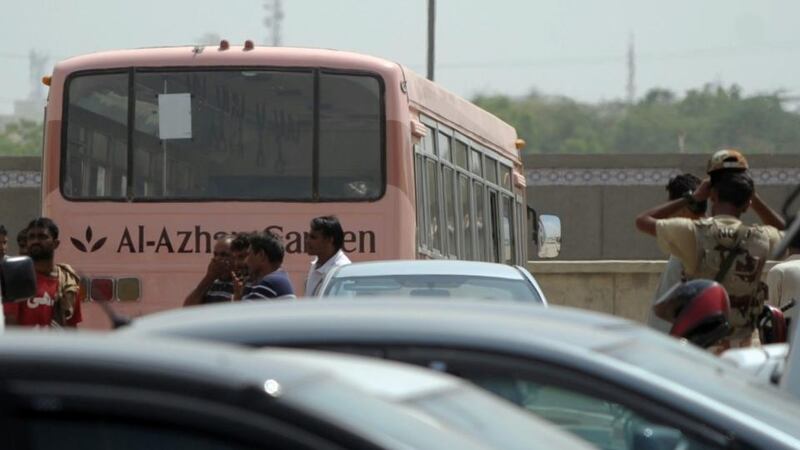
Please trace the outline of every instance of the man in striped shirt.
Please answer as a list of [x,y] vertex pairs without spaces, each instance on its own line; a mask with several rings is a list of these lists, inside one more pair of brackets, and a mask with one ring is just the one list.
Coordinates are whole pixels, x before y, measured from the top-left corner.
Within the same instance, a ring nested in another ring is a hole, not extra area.
[[244,287],[239,281],[235,283],[234,298],[244,300],[257,300],[295,298],[294,291],[287,274],[281,267],[285,252],[283,243],[280,237],[270,232],[259,232],[251,235],[249,239],[250,249],[246,261],[252,284]]
[[224,302],[231,302],[233,299],[234,287],[233,281],[231,243],[236,236],[228,235],[219,239],[215,244],[213,250],[213,256],[207,268],[206,273],[195,288],[187,297],[184,302],[184,306],[188,306]]

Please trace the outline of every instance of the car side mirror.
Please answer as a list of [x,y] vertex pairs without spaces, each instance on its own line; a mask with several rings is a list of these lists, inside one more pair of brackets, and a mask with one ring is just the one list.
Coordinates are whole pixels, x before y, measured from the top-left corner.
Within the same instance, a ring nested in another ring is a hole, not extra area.
[[539,215],[537,223],[537,236],[538,256],[541,258],[554,258],[558,256],[560,252],[561,242],[561,222],[559,217],[554,215]]
[[33,262],[29,256],[17,256],[15,257],[4,257],[0,265],[0,295],[3,303],[10,303],[22,299],[29,298],[35,296],[36,290],[36,274],[34,268]]

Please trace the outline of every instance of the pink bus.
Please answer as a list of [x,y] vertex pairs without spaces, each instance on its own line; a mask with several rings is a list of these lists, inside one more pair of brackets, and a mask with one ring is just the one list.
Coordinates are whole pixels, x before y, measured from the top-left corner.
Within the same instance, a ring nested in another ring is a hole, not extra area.
[[453,258],[524,264],[527,250],[525,184],[515,129],[496,117],[396,63],[370,56],[332,50],[243,46],[229,46],[224,40],[220,45],[111,51],[75,57],[58,63],[48,80],[50,91],[46,110],[43,167],[43,214],[54,219],[62,230],[58,259],[72,264],[85,276],[84,327],[107,328],[107,321],[94,301],[113,300],[120,312],[134,316],[179,306],[205,270],[214,240],[224,233],[269,229],[283,235],[287,253],[284,265],[301,296],[310,260],[303,248],[311,217],[336,214],[346,230],[345,249],[353,261],[380,259]]

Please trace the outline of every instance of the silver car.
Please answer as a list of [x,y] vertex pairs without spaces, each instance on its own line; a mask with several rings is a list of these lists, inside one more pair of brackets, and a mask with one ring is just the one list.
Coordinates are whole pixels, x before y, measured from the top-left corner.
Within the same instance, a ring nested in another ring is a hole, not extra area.
[[366,301],[302,301],[212,305],[160,313],[140,318],[118,332],[135,336],[164,335],[253,346],[293,346],[364,354],[429,367],[463,377],[564,428],[601,448],[611,450],[668,449],[800,449],[800,405],[774,386],[766,385],[732,365],[700,349],[621,318],[562,307],[538,308],[511,302],[486,302],[430,301],[403,298]]
[[336,267],[328,273],[319,290],[319,297],[345,297],[349,298],[366,296],[375,297],[440,297],[458,299],[468,298],[494,300],[500,300],[547,305],[545,296],[535,279],[527,270],[521,267],[495,263],[454,260],[394,260],[358,263]]

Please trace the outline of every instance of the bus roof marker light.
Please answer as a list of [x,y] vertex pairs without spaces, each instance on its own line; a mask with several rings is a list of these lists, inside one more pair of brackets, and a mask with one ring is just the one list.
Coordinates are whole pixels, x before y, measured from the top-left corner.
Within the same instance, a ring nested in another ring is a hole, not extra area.
[[254,44],[252,40],[246,40],[244,44],[244,46],[243,50],[246,51],[253,50],[254,48]]
[[519,139],[516,139],[515,144],[516,149],[521,151],[526,145],[527,144],[525,140],[521,138],[517,138]]
[[52,76],[46,75],[48,76],[43,76],[41,80],[44,85],[49,86],[51,85],[52,80]]
[[514,173],[513,177],[514,179],[514,185],[520,188],[525,188],[526,186],[526,181],[525,176],[519,173]]
[[425,125],[414,119],[412,119],[410,124],[411,130],[412,135],[419,138],[425,137],[428,133],[427,128]]
[[220,51],[224,51],[229,49],[230,45],[228,41],[223,39],[223,40],[220,41],[219,48]]

